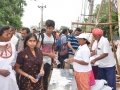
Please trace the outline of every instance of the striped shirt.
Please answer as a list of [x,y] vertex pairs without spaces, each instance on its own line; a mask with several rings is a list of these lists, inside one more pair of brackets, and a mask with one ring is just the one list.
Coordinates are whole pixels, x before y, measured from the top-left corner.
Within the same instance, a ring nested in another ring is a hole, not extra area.
[[[73,35],[69,35],[68,38],[68,42],[70,42],[73,49],[77,50],[77,49],[79,46],[77,38]],[[69,54],[74,55],[71,49],[69,47]]]

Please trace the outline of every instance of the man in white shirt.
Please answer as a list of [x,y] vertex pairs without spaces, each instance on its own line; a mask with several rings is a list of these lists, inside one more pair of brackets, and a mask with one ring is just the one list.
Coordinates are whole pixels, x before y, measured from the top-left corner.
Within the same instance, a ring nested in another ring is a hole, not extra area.
[[15,46],[16,47],[17,47],[18,39],[18,37],[16,35],[16,29],[15,28],[11,26],[10,29],[11,37],[11,41]]
[[96,64],[94,63],[96,62],[100,63],[98,65],[98,79],[104,79],[109,83],[107,84],[114,89],[111,90],[116,90],[116,78],[115,67],[115,63],[116,65],[115,59],[112,53],[112,51],[110,47],[110,43],[109,43],[108,39],[103,36],[103,30],[99,29],[100,28],[96,28],[92,30],[92,33],[95,39],[94,44],[93,42],[92,50],[94,50],[94,51],[97,56],[96,58],[91,61],[92,64]]
[[53,48],[55,41],[53,34],[52,34],[55,27],[55,22],[52,20],[48,20],[45,22],[46,32],[40,35],[42,36],[39,37],[39,41],[40,41],[38,44],[38,48],[39,46],[42,51],[43,55],[43,57],[44,69],[45,73],[43,77],[43,84],[44,90],[48,90],[48,81],[50,74],[51,69],[52,59],[53,61],[56,55],[54,50],[54,46]]

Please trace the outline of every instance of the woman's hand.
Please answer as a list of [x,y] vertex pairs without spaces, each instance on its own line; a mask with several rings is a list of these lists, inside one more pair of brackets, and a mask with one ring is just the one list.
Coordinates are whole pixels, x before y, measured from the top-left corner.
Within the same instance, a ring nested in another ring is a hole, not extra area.
[[32,81],[30,82],[36,83],[37,81],[35,78],[30,75],[27,77]]
[[44,72],[45,74],[44,70],[40,70],[40,74],[39,72],[40,76],[44,76]]
[[73,49],[72,51],[75,55],[76,50]]
[[55,53],[49,53],[49,57],[53,58],[54,59],[56,55]]
[[69,63],[70,63],[74,62],[74,58],[72,58],[74,57],[70,58],[66,61]]
[[0,70],[0,75],[4,76],[5,77],[6,77],[11,73],[7,70]]

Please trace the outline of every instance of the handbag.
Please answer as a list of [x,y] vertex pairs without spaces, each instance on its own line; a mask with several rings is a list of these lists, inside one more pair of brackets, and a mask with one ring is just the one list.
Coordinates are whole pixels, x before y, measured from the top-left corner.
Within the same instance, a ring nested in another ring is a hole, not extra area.
[[61,45],[59,54],[60,56],[64,56],[68,54],[68,47],[67,43],[65,43]]

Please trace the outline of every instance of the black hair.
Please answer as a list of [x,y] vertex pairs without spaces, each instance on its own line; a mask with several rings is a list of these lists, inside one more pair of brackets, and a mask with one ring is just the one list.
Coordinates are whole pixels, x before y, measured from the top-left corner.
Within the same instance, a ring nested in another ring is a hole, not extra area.
[[46,26],[49,27],[53,27],[54,29],[55,25],[55,22],[52,20],[47,20],[45,23]]
[[65,34],[67,32],[68,32],[69,29],[67,28],[62,29],[62,32],[60,33]]
[[4,26],[0,28],[0,37],[4,32],[5,31],[10,29],[10,26]]
[[70,28],[69,33],[72,34],[73,32],[72,28],[71,30]]
[[76,28],[75,31],[82,32],[82,29],[80,28]]
[[16,28],[12,26],[10,26],[11,30],[14,31],[16,30]]
[[22,27],[22,31],[26,30],[27,34],[31,33],[30,32],[30,29],[26,27]]
[[43,33],[47,31],[45,30],[47,29],[43,28],[41,29],[41,33]]
[[87,45],[91,44],[90,43],[87,39],[83,38],[86,42]]
[[35,34],[31,33],[29,33],[26,37],[24,43],[24,48],[28,47],[27,46],[27,41],[32,37],[34,37],[37,42],[37,36]]
[[32,30],[38,31],[34,28]]

